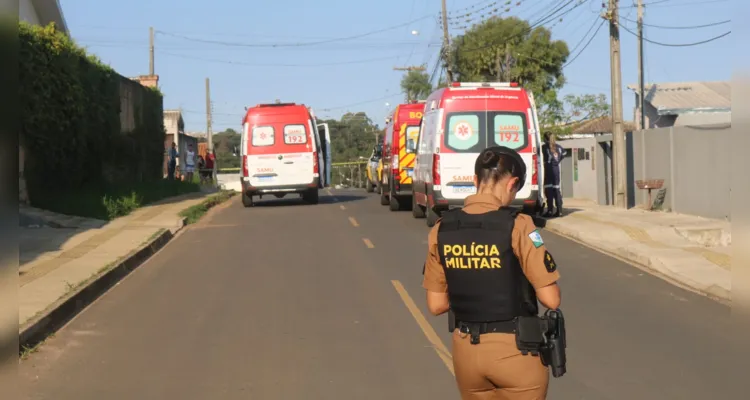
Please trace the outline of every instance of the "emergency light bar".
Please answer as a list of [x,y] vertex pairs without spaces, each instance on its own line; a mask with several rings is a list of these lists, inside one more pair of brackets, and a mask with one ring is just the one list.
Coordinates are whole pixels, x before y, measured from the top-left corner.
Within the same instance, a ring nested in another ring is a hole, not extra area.
[[274,103],[270,104],[259,104],[255,107],[272,107],[289,106],[293,106],[297,104],[295,103]]
[[483,87],[498,88],[517,87],[519,86],[517,82],[454,82],[450,85],[453,87],[469,87],[474,88]]

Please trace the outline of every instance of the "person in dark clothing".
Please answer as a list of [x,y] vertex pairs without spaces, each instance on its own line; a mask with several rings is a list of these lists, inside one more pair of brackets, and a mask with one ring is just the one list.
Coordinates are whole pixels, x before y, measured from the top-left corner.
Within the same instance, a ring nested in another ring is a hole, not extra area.
[[173,142],[170,149],[168,151],[168,180],[174,180],[175,177],[176,161],[179,155],[176,148],[176,144]]
[[[542,149],[543,160],[545,168],[544,181],[544,187],[547,206],[546,218],[553,216],[557,217],[561,216],[563,208],[562,196],[560,184],[561,180],[560,171],[560,166],[565,154],[563,147],[556,143],[555,137],[548,132],[544,134],[544,142]],[[554,212],[553,209],[553,202],[554,204]]]

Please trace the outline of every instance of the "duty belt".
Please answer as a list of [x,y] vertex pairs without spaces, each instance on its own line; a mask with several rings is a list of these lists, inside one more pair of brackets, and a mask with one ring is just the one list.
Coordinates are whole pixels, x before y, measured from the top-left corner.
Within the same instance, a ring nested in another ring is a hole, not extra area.
[[514,333],[516,326],[516,320],[485,322],[469,322],[457,321],[456,326],[462,334],[469,334],[471,337],[471,344],[479,344],[479,335],[490,333]]

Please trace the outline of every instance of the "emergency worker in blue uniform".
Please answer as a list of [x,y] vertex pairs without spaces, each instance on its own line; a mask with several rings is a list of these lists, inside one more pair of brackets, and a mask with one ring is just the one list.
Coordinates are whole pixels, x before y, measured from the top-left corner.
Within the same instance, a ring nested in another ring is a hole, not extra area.
[[477,193],[466,198],[463,209],[447,211],[429,233],[427,258],[424,267],[423,287],[427,290],[427,305],[432,314],[439,315],[451,310],[455,316],[452,339],[453,364],[457,383],[462,399],[499,399],[518,400],[545,399],[549,381],[549,372],[537,355],[524,355],[517,349],[515,333],[515,317],[538,315],[537,299],[548,308],[554,309],[560,306],[560,292],[557,282],[560,276],[555,263],[530,217],[509,206],[525,181],[526,167],[518,153],[506,147],[489,147],[481,153],[475,163],[475,182]]
[[[563,147],[556,143],[555,137],[548,132],[544,133],[544,143],[542,146],[542,153],[545,170],[544,177],[544,187],[547,206],[547,211],[544,215],[547,217],[558,217],[562,215],[563,205],[561,189],[560,184],[561,180],[560,165],[565,155],[565,151]],[[553,202],[554,204],[554,212],[553,209]]]

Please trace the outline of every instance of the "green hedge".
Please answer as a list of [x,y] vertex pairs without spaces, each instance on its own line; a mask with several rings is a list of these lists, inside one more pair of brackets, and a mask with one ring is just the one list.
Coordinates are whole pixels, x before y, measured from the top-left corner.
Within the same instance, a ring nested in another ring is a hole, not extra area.
[[53,25],[41,27],[21,22],[19,26],[19,48],[20,114],[22,121],[20,140],[26,151],[25,175],[32,204],[41,197],[60,193],[161,179],[165,133],[163,123],[162,95],[158,90],[137,86],[134,97],[141,103],[135,110],[135,130],[122,134],[120,119],[120,82],[131,84],[128,80],[75,44],[73,40],[58,32]]

